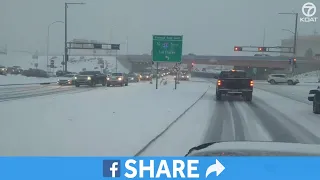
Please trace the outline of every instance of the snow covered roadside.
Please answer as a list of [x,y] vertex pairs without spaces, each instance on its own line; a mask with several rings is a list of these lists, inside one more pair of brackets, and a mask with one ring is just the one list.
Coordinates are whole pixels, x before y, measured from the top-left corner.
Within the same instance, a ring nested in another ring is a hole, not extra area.
[[320,76],[320,71],[313,71],[309,72],[301,74],[295,76],[293,77],[299,79],[300,82],[310,83],[314,83],[318,82],[318,80]]
[[202,83],[190,83],[181,83],[177,90],[173,90],[174,85],[170,83],[156,90],[154,85],[144,83],[132,85],[127,87],[119,87],[102,88],[86,92],[75,94],[62,94],[54,96],[46,96],[14,101],[4,102],[0,103],[1,114],[0,129],[0,155],[5,156],[15,155],[26,156],[30,155],[45,156],[128,156],[133,155],[164,129],[202,95],[207,89],[210,84]]
[[172,125],[170,129],[166,132],[142,154],[142,156],[182,156],[186,154],[189,149],[202,143],[206,133],[209,126],[209,121],[212,115],[212,110],[216,104],[214,98],[215,93],[212,87],[204,96],[204,97],[197,102],[191,109],[174,124]]
[[20,75],[8,75],[6,76],[0,75],[0,85],[17,84],[23,84],[40,83],[45,83],[49,82],[52,83],[57,82],[58,78],[44,78],[28,77]]

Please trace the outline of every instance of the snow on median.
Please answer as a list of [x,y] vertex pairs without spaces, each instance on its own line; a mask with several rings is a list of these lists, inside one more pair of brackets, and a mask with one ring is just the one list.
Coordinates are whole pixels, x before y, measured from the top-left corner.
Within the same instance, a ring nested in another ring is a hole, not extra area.
[[52,83],[57,82],[58,78],[46,78],[28,77],[20,75],[8,75],[6,76],[0,75],[0,85],[17,84],[23,84],[40,83],[45,83],[50,82]]
[[4,156],[13,155],[62,156],[128,156],[133,155],[137,152],[153,138],[162,131],[207,90],[209,84],[203,83],[191,83],[188,82],[179,84],[178,89],[173,91],[173,84],[170,83],[165,86],[160,86],[157,91],[154,84],[136,84],[126,87],[119,87],[102,88],[86,92],[76,94],[49,96],[0,103],[1,114],[2,116],[0,123],[0,155]]

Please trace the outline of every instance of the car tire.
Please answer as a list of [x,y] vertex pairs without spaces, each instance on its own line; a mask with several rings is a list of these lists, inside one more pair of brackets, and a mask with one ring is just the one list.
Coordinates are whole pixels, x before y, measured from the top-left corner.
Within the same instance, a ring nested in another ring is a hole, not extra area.
[[125,86],[128,86],[128,83],[126,83]]
[[270,84],[274,84],[272,85],[276,84],[275,80],[271,79],[273,80],[270,80]]
[[287,84],[288,82],[288,85],[293,85],[293,81],[292,80],[288,80]]
[[104,80],[102,83],[102,86],[106,86],[106,82]]
[[110,84],[107,83],[107,87],[110,87]]
[[75,85],[76,87],[80,87],[80,84],[79,83],[75,83]]
[[93,80],[90,84],[91,87],[94,87],[96,84],[95,80],[94,82]]
[[247,95],[246,93],[245,100],[251,102],[252,100],[252,93],[248,93]]
[[320,104],[317,104],[315,100],[316,97],[314,97],[313,106],[313,113],[316,114],[320,114]]
[[222,99],[222,96],[220,92],[216,91],[216,100],[219,101]]

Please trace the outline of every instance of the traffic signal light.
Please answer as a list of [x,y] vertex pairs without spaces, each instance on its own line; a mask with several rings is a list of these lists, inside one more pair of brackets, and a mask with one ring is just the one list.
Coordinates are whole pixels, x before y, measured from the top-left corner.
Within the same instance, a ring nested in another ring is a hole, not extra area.
[[266,47],[259,47],[258,50],[260,52],[265,52],[266,51]]
[[242,47],[236,46],[234,47],[234,51],[242,51]]
[[297,68],[296,59],[295,57],[293,60],[293,64],[295,68]]
[[297,67],[297,63],[296,65],[297,59],[295,58],[291,59],[290,57],[289,61],[289,65],[290,64],[294,65],[295,69]]

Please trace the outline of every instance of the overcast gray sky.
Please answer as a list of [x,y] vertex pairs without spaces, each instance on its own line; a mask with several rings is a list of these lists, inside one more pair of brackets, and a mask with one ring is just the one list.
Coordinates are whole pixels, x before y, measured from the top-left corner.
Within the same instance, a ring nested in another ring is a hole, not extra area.
[[[294,30],[294,16],[286,15],[278,15],[278,12],[298,12],[302,17],[301,6],[308,1],[302,0],[160,0],[81,0],[68,2],[85,2],[87,5],[73,5],[68,8],[68,41],[74,38],[105,41],[109,41],[111,28],[113,43],[124,43],[127,35],[129,39],[129,54],[151,53],[152,34],[184,35],[183,50],[185,55],[190,52],[197,54],[228,55],[233,55],[233,45],[261,45],[263,38],[263,29],[266,28],[266,39],[265,44],[271,46],[279,44],[281,39],[290,37],[291,33],[280,30],[284,28]],[[64,0],[0,0],[0,47],[8,44],[9,50],[24,50],[33,51],[38,50],[45,51],[47,28],[49,24],[55,21],[64,21]],[[64,24],[54,24],[50,29],[51,35],[50,46],[51,52],[63,52]],[[298,28],[299,34],[312,34],[316,27],[320,33],[320,18],[318,23],[299,23]],[[320,1],[312,1],[319,9],[315,16],[320,17]]]

